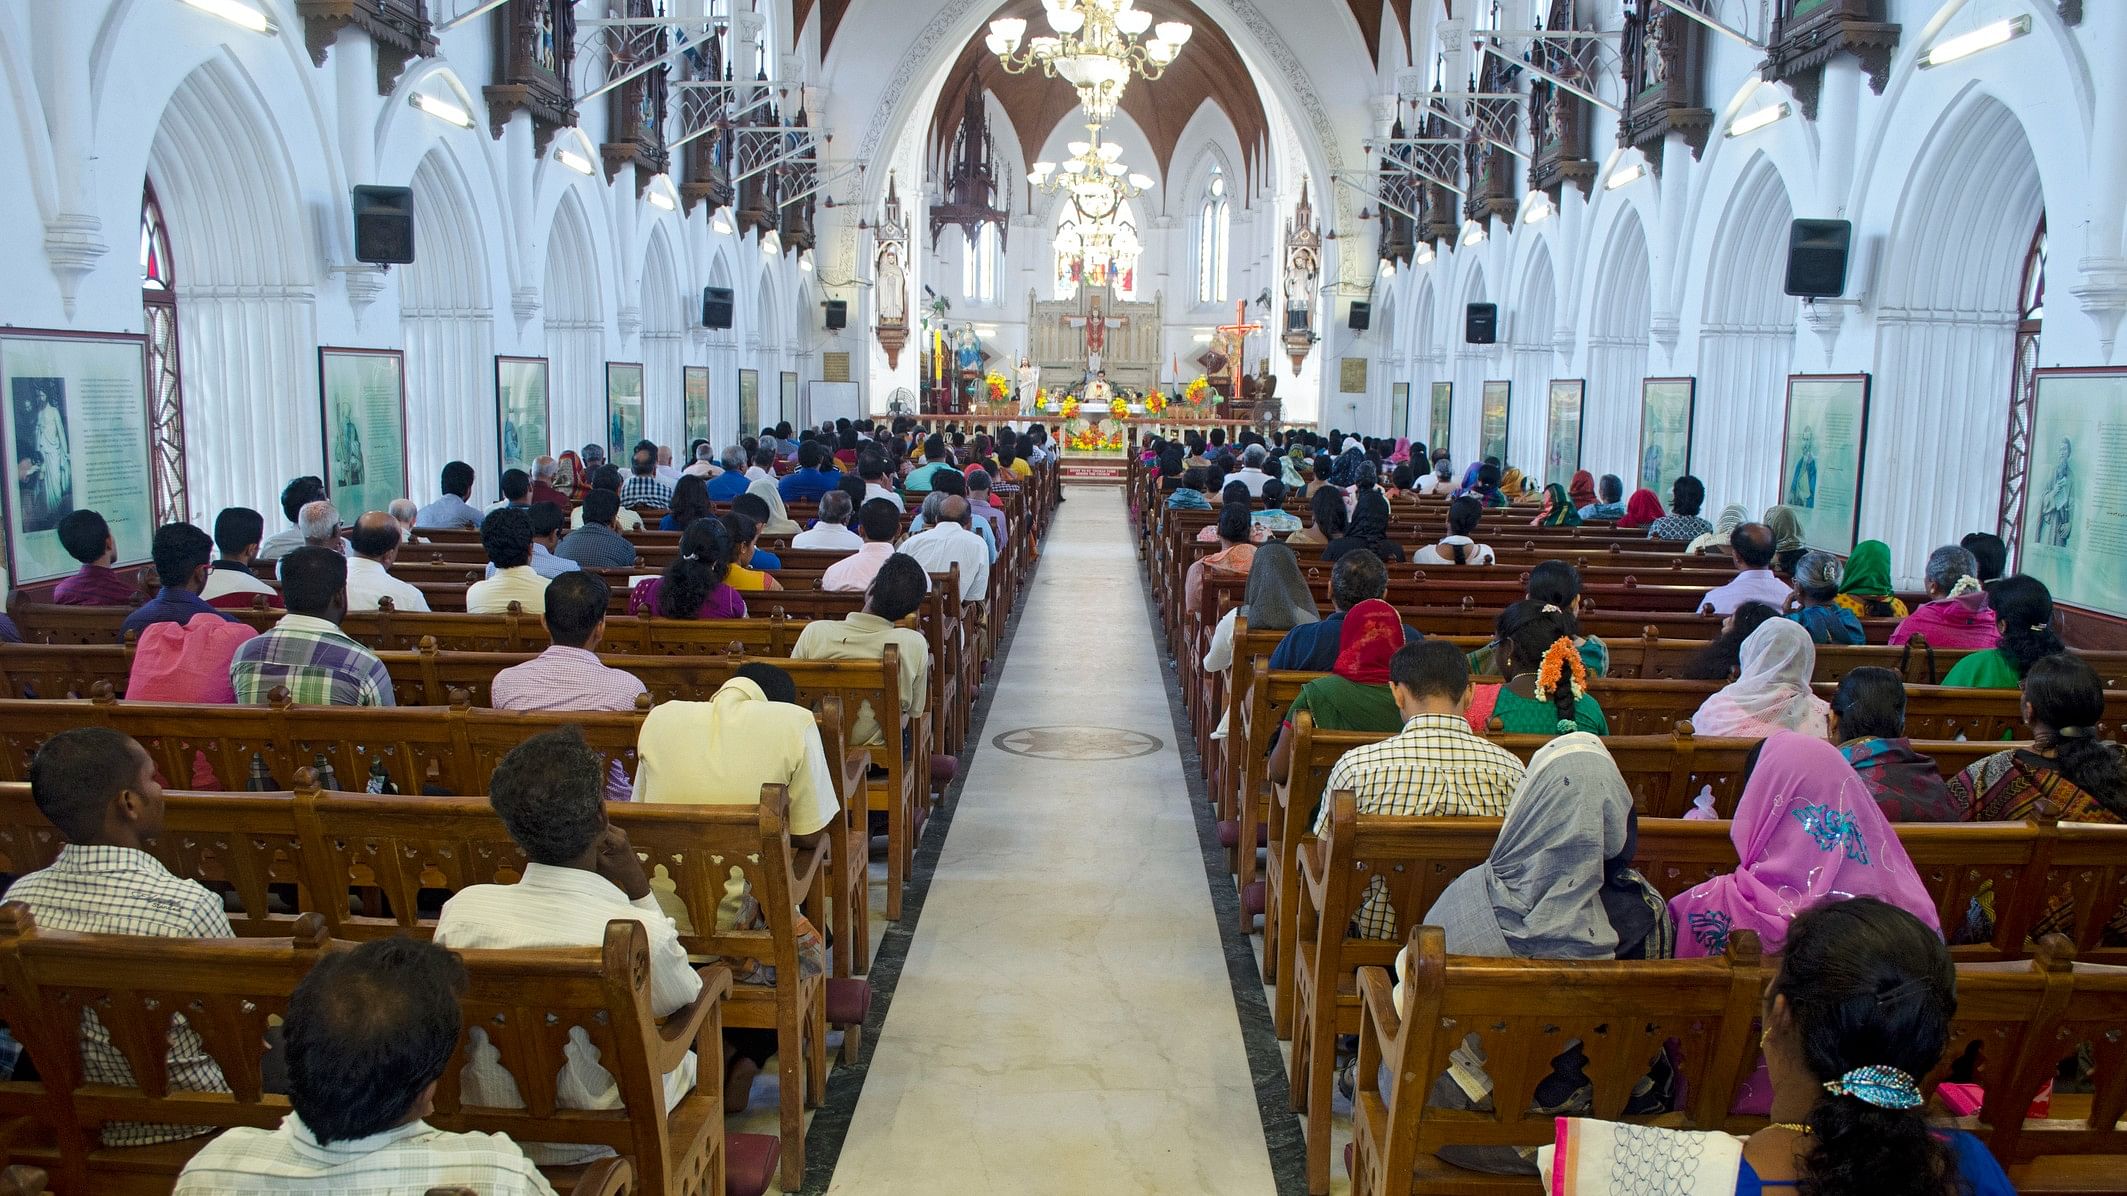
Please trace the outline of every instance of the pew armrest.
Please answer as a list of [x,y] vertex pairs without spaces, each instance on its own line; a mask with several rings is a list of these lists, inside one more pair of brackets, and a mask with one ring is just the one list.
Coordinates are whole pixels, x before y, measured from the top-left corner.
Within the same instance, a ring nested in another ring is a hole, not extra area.
[[1392,1041],[1401,1034],[1400,1011],[1396,1008],[1393,998],[1393,981],[1387,968],[1365,967],[1358,970],[1358,979],[1365,1018],[1377,1029],[1383,1042]]
[[794,903],[802,904],[810,898],[823,870],[823,861],[827,858],[831,845],[832,836],[823,836],[810,847],[795,851],[791,863],[791,897]]
[[698,969],[703,988],[693,1002],[670,1015],[658,1027],[659,1041],[655,1061],[659,1076],[671,1072],[681,1064],[687,1052],[694,1048],[710,1015],[731,992],[733,975],[727,965],[715,964]]
[[628,1157],[616,1155],[596,1161],[585,1168],[572,1191],[572,1196],[626,1196],[634,1191],[635,1179],[632,1162]]

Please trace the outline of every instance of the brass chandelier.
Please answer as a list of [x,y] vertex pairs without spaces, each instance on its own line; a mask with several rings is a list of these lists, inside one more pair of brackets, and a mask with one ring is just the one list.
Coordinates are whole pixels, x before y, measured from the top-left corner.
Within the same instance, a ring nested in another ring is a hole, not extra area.
[[1152,14],[1134,7],[1135,0],[1044,0],[1045,20],[1054,33],[1025,40],[1027,21],[1018,17],[992,20],[985,44],[1008,73],[1019,74],[1038,66],[1047,77],[1060,77],[1075,88],[1081,105],[1093,125],[1105,124],[1113,117],[1127,83],[1134,77],[1157,80],[1192,35],[1192,26],[1180,21],[1153,22]]

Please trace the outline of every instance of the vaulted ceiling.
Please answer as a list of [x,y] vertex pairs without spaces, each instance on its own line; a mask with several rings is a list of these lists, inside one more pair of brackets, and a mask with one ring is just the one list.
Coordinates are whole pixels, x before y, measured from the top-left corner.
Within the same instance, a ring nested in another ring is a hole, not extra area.
[[[1156,158],[1157,174],[1165,178],[1184,128],[1206,100],[1216,104],[1233,126],[1243,152],[1243,173],[1249,173],[1267,145],[1268,123],[1265,106],[1237,49],[1217,24],[1190,0],[1138,0],[1137,6],[1151,13],[1156,21],[1179,20],[1191,24],[1195,34],[1158,81],[1133,80],[1124,92],[1121,108],[1148,138]],[[965,46],[950,71],[932,119],[933,145],[950,145],[969,87],[980,87],[995,95],[1018,133],[1023,166],[1032,164],[1059,123],[1077,120],[1078,103],[1072,87],[1061,79],[1044,77],[1038,68],[1016,76],[1005,72],[978,35]],[[1027,18],[1030,33],[1046,30],[1040,0],[1010,0],[993,15]]]

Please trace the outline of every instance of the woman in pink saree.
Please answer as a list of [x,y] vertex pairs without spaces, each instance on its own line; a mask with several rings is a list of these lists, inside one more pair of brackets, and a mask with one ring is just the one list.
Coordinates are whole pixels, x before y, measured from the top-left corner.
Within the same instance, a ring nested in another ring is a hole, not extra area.
[[1792,917],[1826,900],[1873,896],[1908,911],[1940,934],[1938,913],[1900,841],[1870,793],[1836,747],[1821,738],[1785,731],[1767,740],[1737,806],[1730,833],[1740,862],[1735,872],[1715,877],[1673,898],[1668,905],[1677,926],[1677,957],[1719,956],[1735,929],[1755,931],[1767,956],[1781,953]]

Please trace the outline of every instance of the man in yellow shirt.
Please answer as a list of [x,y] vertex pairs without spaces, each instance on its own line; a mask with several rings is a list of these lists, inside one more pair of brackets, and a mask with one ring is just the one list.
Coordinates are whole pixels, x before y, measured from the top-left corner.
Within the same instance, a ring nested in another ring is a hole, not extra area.
[[[866,592],[865,608],[840,620],[814,620],[808,623],[791,651],[794,660],[880,660],[888,643],[899,650],[900,693],[903,709],[911,719],[920,717],[926,708],[929,656],[928,643],[920,630],[896,626],[921,606],[929,581],[922,565],[906,553],[895,553],[882,563]],[[880,719],[869,703],[861,703],[851,723],[850,743],[854,746],[877,746],[886,742]]]

